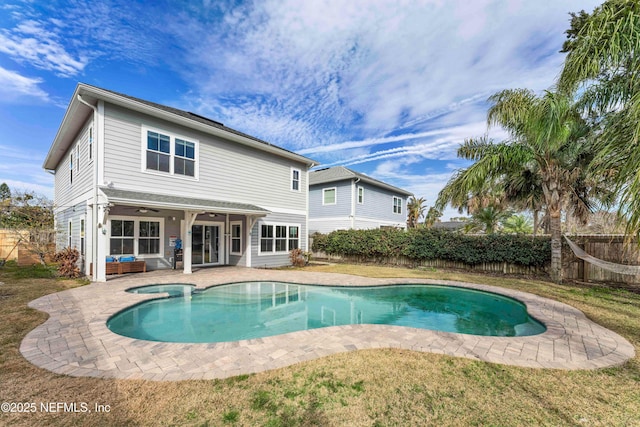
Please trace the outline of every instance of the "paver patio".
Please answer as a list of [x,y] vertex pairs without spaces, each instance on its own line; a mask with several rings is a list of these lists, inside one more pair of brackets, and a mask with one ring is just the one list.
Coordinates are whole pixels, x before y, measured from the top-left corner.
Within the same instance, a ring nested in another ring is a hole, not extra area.
[[[189,276],[176,271],[157,271],[114,278],[105,283],[97,283],[45,296],[31,302],[30,307],[49,313],[50,318],[27,335],[21,343],[20,351],[27,360],[40,367],[60,374],[110,378],[130,378],[167,381],[173,380],[222,378],[274,369],[337,353],[375,348],[396,348],[444,354],[496,363],[527,367],[569,369],[594,369],[618,365],[635,356],[634,347],[623,337],[587,319],[582,312],[566,304],[518,291],[489,286],[440,280],[396,279],[379,279],[340,274],[297,271],[255,269],[238,267],[199,269]],[[106,325],[108,318],[120,310],[142,301],[158,298],[158,295],[126,293],[128,288],[150,284],[182,283],[204,288],[214,285],[248,281],[275,281],[302,284],[357,286],[373,286],[399,283],[444,284],[494,292],[515,298],[526,304],[529,313],[547,326],[547,331],[541,335],[522,337],[487,337],[383,325],[354,325],[329,327],[264,338],[223,343],[195,344],[153,342],[124,337],[111,332]]]

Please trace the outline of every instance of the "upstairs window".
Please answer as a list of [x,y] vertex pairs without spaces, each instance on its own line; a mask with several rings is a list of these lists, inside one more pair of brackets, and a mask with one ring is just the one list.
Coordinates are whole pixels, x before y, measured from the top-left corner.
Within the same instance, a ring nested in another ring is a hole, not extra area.
[[77,173],[78,172],[80,171],[80,146],[79,142],[76,146],[76,163],[75,167]]
[[88,159],[90,162],[93,158],[93,128],[89,126],[88,133]]
[[363,204],[364,202],[364,189],[362,186],[358,186],[357,191],[358,196],[357,197],[358,204]]
[[332,205],[336,204],[336,197],[337,189],[338,188],[335,187],[331,188],[327,188],[323,189],[323,205]]
[[198,167],[197,163],[198,151],[198,142],[165,132],[148,129],[143,127],[144,134],[143,147],[143,154],[142,169],[151,172],[160,172],[172,175],[198,179]]
[[150,131],[147,131],[147,138],[146,167],[149,170],[153,170],[165,172],[170,172],[170,140],[169,136]]
[[402,199],[398,197],[394,196],[393,199],[393,212],[396,214],[402,214]]
[[195,174],[195,143],[175,138],[175,145],[174,173],[193,177]]
[[74,156],[73,151],[70,155],[69,161],[70,177],[70,184],[74,183],[73,182],[74,166]]
[[300,191],[300,175],[301,171],[298,169],[292,169],[291,172],[292,172],[291,189],[293,191]]

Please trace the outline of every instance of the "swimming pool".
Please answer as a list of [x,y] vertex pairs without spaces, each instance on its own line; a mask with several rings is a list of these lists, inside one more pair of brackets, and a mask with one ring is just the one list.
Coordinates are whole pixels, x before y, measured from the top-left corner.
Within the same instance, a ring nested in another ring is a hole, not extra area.
[[508,297],[486,292],[448,286],[418,285],[409,284],[378,287],[336,287],[305,285],[274,282],[248,282],[213,287],[202,291],[194,290],[194,286],[177,284],[148,286],[128,290],[137,293],[151,293],[168,292],[170,296],[145,302],[126,309],[112,316],[107,323],[108,328],[115,333],[133,338],[152,341],[193,343],[224,342],[266,337],[304,330],[352,324],[383,324],[487,336],[524,336],[540,334],[546,330],[545,326],[529,315],[524,304]]

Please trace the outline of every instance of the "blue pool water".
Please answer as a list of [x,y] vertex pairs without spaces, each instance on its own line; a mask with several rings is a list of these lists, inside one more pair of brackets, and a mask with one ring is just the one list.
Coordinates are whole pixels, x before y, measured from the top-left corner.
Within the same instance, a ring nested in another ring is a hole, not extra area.
[[128,337],[154,341],[200,343],[233,341],[271,336],[303,330],[350,324],[384,324],[487,336],[522,336],[539,334],[547,330],[542,324],[529,316],[524,305],[516,300],[496,294],[455,287],[426,285],[400,285],[364,288],[315,286],[268,282],[249,282],[214,287],[199,292],[189,285],[158,285],[132,289],[128,292],[145,293],[169,292],[170,297],[151,300],[121,311],[108,320],[107,325],[111,331]]

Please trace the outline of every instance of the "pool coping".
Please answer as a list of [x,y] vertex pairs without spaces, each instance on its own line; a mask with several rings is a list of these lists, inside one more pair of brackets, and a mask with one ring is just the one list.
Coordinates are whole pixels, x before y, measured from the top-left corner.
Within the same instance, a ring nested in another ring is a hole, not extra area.
[[[523,367],[565,369],[595,369],[616,366],[635,356],[635,349],[626,339],[586,318],[582,312],[566,304],[524,292],[497,287],[454,281],[404,278],[380,279],[333,273],[322,273],[293,270],[272,270],[237,267],[200,269],[189,276],[175,271],[158,271],[116,278],[105,283],[96,283],[44,296],[29,303],[29,307],[49,313],[49,319],[27,334],[20,346],[21,354],[34,365],[59,374],[106,378],[144,379],[162,381],[223,378],[275,369],[333,354],[364,349],[395,348],[434,353]],[[232,342],[201,344],[168,343],[139,340],[117,335],[106,327],[107,319],[123,309],[146,300],[159,298],[159,294],[137,294],[124,292],[129,288],[154,284],[178,283],[195,285],[199,289],[222,284],[246,281],[275,281],[299,284],[354,286],[375,286],[405,283],[457,286],[491,292],[514,298],[525,304],[529,313],[547,326],[547,331],[539,335],[519,337],[488,337],[383,325],[358,325],[338,326],[295,332],[277,336]]]

